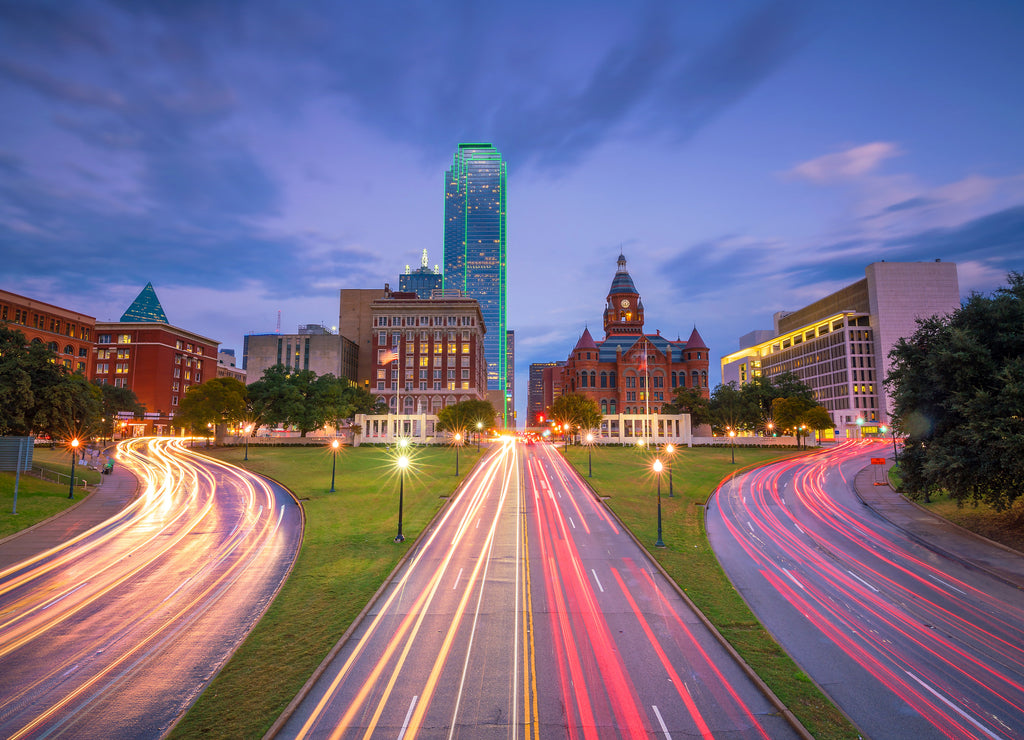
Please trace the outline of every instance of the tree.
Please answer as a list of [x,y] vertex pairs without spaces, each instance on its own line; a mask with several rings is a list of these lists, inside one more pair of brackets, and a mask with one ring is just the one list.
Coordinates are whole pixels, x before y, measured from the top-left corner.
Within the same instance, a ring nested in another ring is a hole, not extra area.
[[750,398],[744,395],[734,381],[727,384],[720,384],[713,390],[709,403],[709,409],[713,431],[723,433],[729,429],[738,430],[752,430],[758,426],[760,419],[760,410],[757,404]]
[[24,334],[0,325],[0,434],[28,435],[34,432],[59,437],[88,434],[101,417],[98,393],[79,373],[71,373],[63,366],[56,364],[54,353],[40,343],[28,344]]
[[663,412],[669,414],[689,414],[691,418],[691,426],[695,427],[711,423],[712,419],[709,399],[705,398],[697,388],[678,387],[672,401],[663,407]]
[[189,388],[181,400],[175,418],[175,424],[189,429],[194,433],[205,433],[210,425],[217,426],[243,420],[247,412],[246,401],[247,391],[246,386],[235,378],[219,377]]
[[813,390],[804,383],[794,373],[786,372],[772,376],[758,376],[743,384],[740,388],[741,393],[746,400],[756,405],[759,409],[762,422],[771,420],[774,424],[772,405],[776,398],[801,398],[809,402],[814,402]]
[[100,390],[101,419],[97,429],[102,436],[112,437],[117,417],[120,412],[130,412],[136,416],[145,412],[145,407],[139,402],[135,393],[127,387],[119,387],[106,383],[100,384],[93,382]]
[[304,438],[309,432],[323,427],[334,415],[334,410],[329,407],[329,399],[325,397],[331,382],[319,382],[315,371],[301,370],[289,373],[285,366],[279,364],[267,369],[261,379],[248,386],[248,393],[253,400],[252,409],[257,415],[261,424],[291,426],[296,427]]
[[801,438],[805,432],[834,428],[834,422],[825,408],[802,396],[795,396],[784,398],[776,398],[772,405],[772,415],[776,427],[782,430],[791,429],[797,438],[797,446],[801,445]]
[[588,396],[570,393],[562,395],[554,400],[550,409],[551,418],[562,425],[569,424],[572,434],[583,430],[591,430],[600,428],[603,417],[596,401]]
[[326,406],[328,418],[336,427],[340,427],[344,420],[352,419],[356,414],[370,414],[384,411],[384,404],[378,401],[374,395],[343,377],[336,377],[331,374],[326,374],[317,379],[319,397],[321,402]]
[[885,381],[894,401],[894,415],[906,439],[900,460],[903,483],[912,494],[926,498],[929,492],[945,489],[958,502],[986,503],[1001,511],[1013,505],[1024,492],[1024,384],[1024,274],[1015,272],[1009,274],[1008,285],[987,296],[974,293],[951,315],[920,320],[914,334],[897,342],[890,354],[892,369]]
[[471,399],[448,406],[439,411],[436,429],[440,431],[457,432],[476,431],[478,422],[483,422],[483,429],[494,427],[496,412],[490,401]]

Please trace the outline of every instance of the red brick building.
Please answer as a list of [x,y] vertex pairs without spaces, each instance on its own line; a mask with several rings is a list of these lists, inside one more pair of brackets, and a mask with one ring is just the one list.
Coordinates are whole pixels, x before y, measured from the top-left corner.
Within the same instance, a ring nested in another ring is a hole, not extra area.
[[92,363],[92,374],[97,382],[130,388],[146,408],[145,420],[126,421],[125,433],[133,435],[170,433],[178,405],[188,387],[216,377],[218,341],[170,325],[151,284],[147,285],[118,322],[99,322],[95,324],[96,349]]
[[625,257],[620,254],[615,275],[607,296],[603,319],[605,338],[598,343],[586,328],[562,368],[562,393],[581,393],[596,400],[604,415],[660,413],[664,404],[670,402],[679,387],[695,388],[708,398],[709,349],[695,327],[686,341],[668,339],[659,333],[644,333],[644,306],[627,269]]
[[94,332],[96,321],[93,317],[6,291],[0,289],[0,324],[5,323],[12,329],[23,333],[29,343],[41,343],[47,345],[56,355],[56,361],[72,371],[81,373],[91,380],[90,356],[94,345]]
[[430,299],[419,298],[415,293],[391,292],[371,303],[372,345],[373,361],[370,391],[387,404],[391,413],[416,414],[435,414],[441,409],[463,400],[487,400],[487,382],[483,340],[486,329],[478,302],[456,290],[435,291]]

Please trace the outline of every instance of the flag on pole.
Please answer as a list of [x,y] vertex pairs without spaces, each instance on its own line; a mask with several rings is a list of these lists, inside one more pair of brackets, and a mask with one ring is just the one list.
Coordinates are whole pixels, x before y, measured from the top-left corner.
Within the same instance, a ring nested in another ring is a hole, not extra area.
[[387,364],[398,359],[398,353],[390,350],[386,350],[382,352],[379,360],[380,364]]

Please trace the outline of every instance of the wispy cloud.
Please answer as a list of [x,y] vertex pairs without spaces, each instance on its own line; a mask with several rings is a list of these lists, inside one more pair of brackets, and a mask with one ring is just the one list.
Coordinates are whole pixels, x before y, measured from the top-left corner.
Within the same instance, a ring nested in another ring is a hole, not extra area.
[[885,160],[895,157],[902,153],[896,144],[889,142],[873,142],[815,158],[801,163],[792,168],[788,173],[792,177],[803,179],[820,184],[830,184],[857,179],[874,173]]

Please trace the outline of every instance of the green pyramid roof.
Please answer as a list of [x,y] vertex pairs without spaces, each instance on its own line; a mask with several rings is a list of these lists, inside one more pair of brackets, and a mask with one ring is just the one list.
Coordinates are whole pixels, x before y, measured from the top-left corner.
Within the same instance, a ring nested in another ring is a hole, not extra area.
[[119,320],[122,322],[170,323],[150,281],[139,294]]

